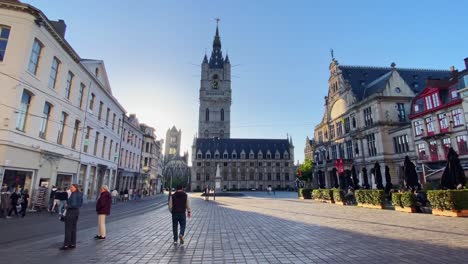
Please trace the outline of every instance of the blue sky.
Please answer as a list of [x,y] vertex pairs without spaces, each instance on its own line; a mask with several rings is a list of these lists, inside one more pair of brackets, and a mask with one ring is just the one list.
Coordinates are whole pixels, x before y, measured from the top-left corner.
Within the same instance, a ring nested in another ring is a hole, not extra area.
[[67,24],[66,38],[82,58],[101,59],[105,61],[113,92],[129,113],[136,113],[140,121],[156,127],[158,137],[163,137],[170,126],[175,125],[183,131],[182,150],[190,149],[198,125],[198,91],[200,83],[200,64],[206,49],[209,54],[215,30],[215,17],[221,18],[220,29],[223,53],[228,52],[232,66],[233,105],[231,111],[231,136],[238,138],[286,138],[287,133],[292,136],[295,146],[295,159],[302,161],[306,136],[313,136],[313,128],[322,118],[324,97],[328,88],[330,49],[334,49],[336,58],[341,64],[387,66],[394,62],[400,67],[448,69],[453,65],[457,68],[464,68],[463,58],[468,57],[468,29],[466,25],[468,2],[454,0],[449,4],[439,1],[265,1],[238,0],[234,1],[162,1],[142,0],[138,1],[86,0],[75,1],[43,0],[26,0],[31,4],[39,8],[51,19],[64,19]]

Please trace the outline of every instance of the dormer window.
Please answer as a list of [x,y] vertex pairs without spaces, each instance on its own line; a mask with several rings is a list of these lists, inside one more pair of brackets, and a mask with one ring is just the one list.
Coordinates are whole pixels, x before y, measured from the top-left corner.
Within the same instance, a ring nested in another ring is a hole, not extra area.
[[215,159],[219,159],[219,154],[216,153],[215,155]]
[[202,154],[200,153],[197,154],[197,159],[202,159]]
[[235,153],[233,153],[232,156],[233,159],[236,159],[237,158],[237,154]]
[[226,153],[223,154],[223,159],[228,159],[228,154]]
[[211,154],[209,153],[207,153],[206,156],[207,159],[210,159],[211,158]]

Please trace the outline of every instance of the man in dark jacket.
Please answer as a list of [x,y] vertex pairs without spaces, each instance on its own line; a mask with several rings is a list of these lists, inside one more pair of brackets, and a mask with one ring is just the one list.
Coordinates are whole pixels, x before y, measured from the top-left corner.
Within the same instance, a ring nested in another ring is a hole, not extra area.
[[17,209],[18,201],[20,197],[20,196],[17,192],[16,188],[13,188],[12,195],[11,193],[10,200],[10,206],[11,206],[8,213],[7,218],[11,218],[11,216],[10,216],[12,212],[15,212],[15,214],[18,218],[18,215],[19,217]]
[[101,239],[101,240],[106,238],[106,227],[105,223],[106,219],[106,216],[110,215],[110,212],[112,201],[111,195],[107,186],[108,185],[104,185],[101,187],[101,191],[99,199],[97,200],[96,207],[96,211],[98,215],[98,235],[94,237],[96,238],[94,239]]
[[[190,201],[187,194],[183,190],[182,185],[178,185],[175,193],[170,196],[169,203],[169,209],[172,213],[173,233],[174,244],[177,244],[178,239],[180,240],[180,244],[184,244],[184,236],[186,225],[186,217],[185,213],[187,212],[188,217],[191,217]],[[178,226],[180,223],[180,233],[178,236]]]

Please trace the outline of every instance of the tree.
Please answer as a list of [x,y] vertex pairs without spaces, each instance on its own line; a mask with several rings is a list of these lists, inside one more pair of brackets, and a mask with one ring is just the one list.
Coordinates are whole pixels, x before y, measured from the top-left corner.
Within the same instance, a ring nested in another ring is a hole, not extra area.
[[306,159],[303,164],[299,165],[299,166],[297,170],[297,177],[301,180],[305,182],[308,187],[310,186],[310,183],[313,177],[313,161],[309,159]]

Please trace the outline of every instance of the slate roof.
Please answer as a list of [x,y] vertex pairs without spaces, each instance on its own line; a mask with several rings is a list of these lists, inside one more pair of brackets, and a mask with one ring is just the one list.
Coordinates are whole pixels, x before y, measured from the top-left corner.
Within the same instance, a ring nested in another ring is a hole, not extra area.
[[383,90],[388,80],[391,76],[392,69],[395,69],[416,94],[424,89],[426,80],[429,79],[439,79],[451,77],[451,72],[448,70],[415,69],[396,68],[386,67],[353,66],[340,65],[338,67],[341,69],[343,77],[351,86],[352,91],[356,95],[358,102],[369,96]]
[[248,159],[251,149],[255,156],[256,160],[261,149],[264,159],[269,149],[273,159],[277,150],[280,153],[280,157],[282,160],[285,152],[289,154],[290,146],[288,139],[216,139],[198,138],[195,143],[196,149],[195,155],[197,155],[199,150],[202,152],[204,159],[208,149],[210,152],[213,159],[214,155],[217,149],[218,150],[222,159],[225,150],[229,154],[229,158],[232,159],[232,155],[231,154],[235,151],[237,155],[237,159],[240,159],[240,155],[243,149]]

